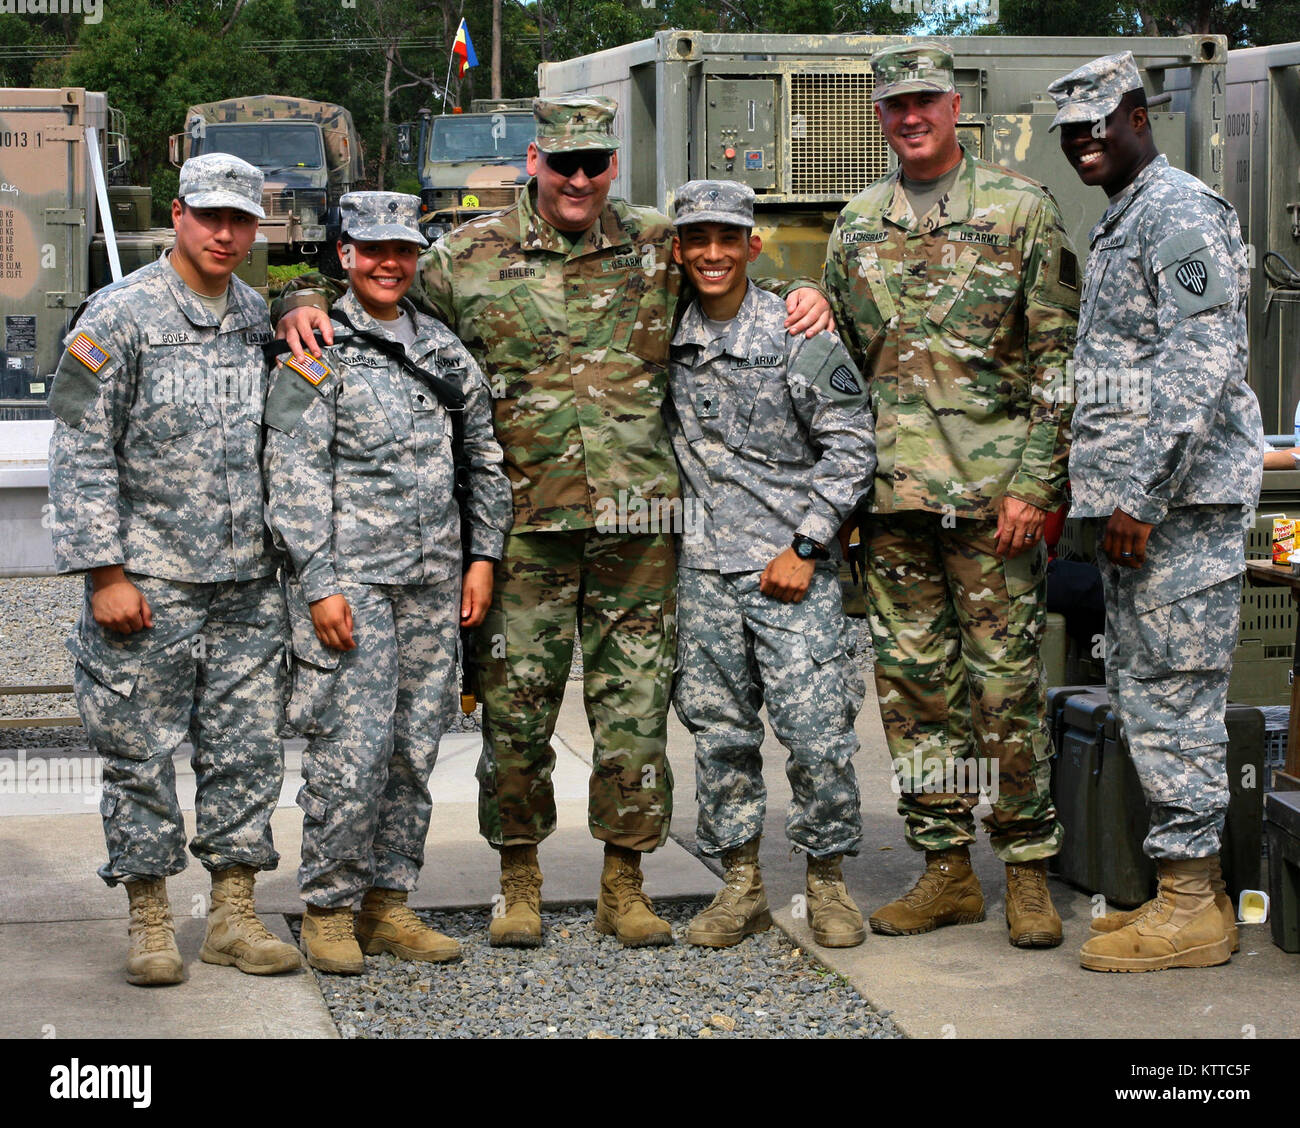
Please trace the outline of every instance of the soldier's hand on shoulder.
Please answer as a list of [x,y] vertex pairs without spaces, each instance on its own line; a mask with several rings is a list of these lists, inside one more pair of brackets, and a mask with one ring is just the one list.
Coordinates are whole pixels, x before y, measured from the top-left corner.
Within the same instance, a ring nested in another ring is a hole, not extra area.
[[803,287],[790,293],[786,299],[787,315],[785,327],[790,335],[804,334],[810,338],[824,330],[835,330],[835,324],[829,301],[822,293],[811,287]]
[[336,593],[310,604],[309,610],[318,639],[328,648],[343,651],[354,649],[355,645],[352,632],[353,624],[351,608],[344,596]]
[[803,560],[795,553],[793,548],[787,548],[767,565],[760,579],[760,590],[763,594],[784,602],[800,602],[804,598],[815,572],[815,563],[811,560]]
[[301,360],[307,352],[318,358],[322,355],[317,335],[328,345],[334,344],[333,327],[328,313],[312,306],[301,306],[287,312],[280,320],[276,329],[276,337],[287,341],[295,357]]
[[99,569],[92,573],[93,592],[92,599],[92,611],[95,622],[102,627],[125,635],[152,627],[151,609],[143,593],[124,576],[121,566],[112,568]]

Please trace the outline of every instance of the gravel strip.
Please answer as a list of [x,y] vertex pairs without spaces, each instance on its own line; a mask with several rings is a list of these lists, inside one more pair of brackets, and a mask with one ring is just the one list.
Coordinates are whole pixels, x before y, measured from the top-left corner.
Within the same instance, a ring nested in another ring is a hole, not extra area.
[[[705,1038],[828,1037],[902,1038],[887,1012],[877,1012],[845,979],[821,966],[774,927],[729,949],[706,949],[683,943],[684,926],[708,901],[658,902],[655,910],[672,923],[677,943],[670,947],[627,949],[594,931],[592,908],[575,907],[542,912],[545,946],[534,950],[494,949],[487,944],[487,912],[419,912],[419,917],[460,942],[465,954],[460,963],[442,965],[403,961],[387,954],[365,958],[366,972],[358,977],[315,973],[332,1017],[344,1038],[449,1037],[550,1037],[559,1038],[664,1037]],[[300,922],[290,919],[296,937]]]

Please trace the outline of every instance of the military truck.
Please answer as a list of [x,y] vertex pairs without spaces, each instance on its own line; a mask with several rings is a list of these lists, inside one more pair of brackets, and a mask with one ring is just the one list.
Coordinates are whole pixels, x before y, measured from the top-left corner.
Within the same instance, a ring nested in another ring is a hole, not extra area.
[[108,180],[125,166],[130,152],[105,95],[78,88],[42,89],[0,89],[0,314],[3,318],[3,335],[0,339],[0,420],[50,418],[44,403],[71,316],[91,290],[89,252],[92,237],[100,223],[112,231],[113,211]]
[[[433,114],[428,108],[421,110],[416,158],[421,188],[421,223],[431,240],[473,217],[513,206],[528,179],[525,167],[527,147],[536,135],[530,100],[519,99],[499,102],[474,101],[470,113]],[[413,125],[400,126],[399,145],[410,151]]]
[[364,153],[349,110],[334,104],[285,96],[257,95],[191,106],[187,112],[184,131],[170,138],[170,160],[178,167],[190,156],[211,152],[233,153],[261,169],[265,176],[261,232],[266,235],[271,262],[307,260],[330,266],[340,227],[339,200],[343,194],[361,185]]

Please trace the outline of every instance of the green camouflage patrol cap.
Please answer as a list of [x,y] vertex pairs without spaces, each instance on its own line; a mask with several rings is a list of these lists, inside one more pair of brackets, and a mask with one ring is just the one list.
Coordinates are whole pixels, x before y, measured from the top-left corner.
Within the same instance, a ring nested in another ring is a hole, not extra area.
[[1053,81],[1047,89],[1059,107],[1048,131],[1064,124],[1104,120],[1117,108],[1124,95],[1130,91],[1142,88],[1142,80],[1131,52],[1127,52],[1098,58],[1084,64],[1068,74]]
[[940,45],[923,43],[897,45],[884,48],[873,55],[870,60],[876,83],[871,100],[877,102],[900,94],[920,92],[955,93],[954,66],[952,55]]
[[413,195],[382,191],[360,191],[344,194],[340,200],[341,224],[343,234],[355,240],[372,241],[408,241],[427,248],[429,240],[418,230],[419,198]]
[[673,225],[678,228],[691,224],[710,222],[753,229],[754,224],[753,207],[755,196],[753,189],[739,182],[723,180],[693,180],[681,186],[675,194]]
[[618,105],[613,99],[600,96],[572,96],[533,99],[533,110],[537,125],[536,143],[539,150],[549,153],[588,149],[612,151],[618,149],[619,141],[613,132],[613,121]]
[[264,176],[260,170],[237,156],[224,153],[210,153],[187,159],[183,164],[179,177],[178,197],[190,208],[233,208],[253,215],[260,219],[266,219],[261,203]]

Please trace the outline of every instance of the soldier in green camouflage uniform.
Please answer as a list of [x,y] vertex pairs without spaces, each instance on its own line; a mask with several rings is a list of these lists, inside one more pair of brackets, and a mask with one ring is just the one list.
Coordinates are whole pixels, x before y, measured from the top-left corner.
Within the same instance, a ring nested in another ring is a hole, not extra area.
[[1068,413],[1053,398],[1053,379],[1063,373],[1072,348],[1078,296],[1077,264],[1051,195],[1027,178],[962,152],[954,134],[958,106],[949,54],[936,46],[890,47],[874,56],[876,110],[901,167],[848,203],[830,238],[825,276],[842,334],[869,380],[877,431],[878,464],[869,525],[867,581],[882,715],[898,778],[908,843],[927,854],[927,874],[911,893],[872,915],[873,930],[896,935],[983,919],[983,896],[968,862],[976,797],[950,759],[944,652],[957,632],[976,748],[999,765],[992,813],[985,821],[996,853],[1008,866],[1008,917],[1013,944],[1035,946],[1060,943],[1060,925],[1045,888],[1045,861],[1059,850],[1063,834],[1049,795],[1049,744],[1039,652],[1045,621],[1042,525],[1061,500],[1065,478]]
[[[677,473],[660,412],[666,388],[669,339],[682,279],[670,260],[672,227],[663,215],[606,197],[618,167],[613,101],[603,98],[572,97],[534,102],[539,132],[527,160],[533,180],[515,208],[468,223],[440,240],[420,260],[424,301],[458,334],[483,366],[493,396],[495,425],[514,492],[514,524],[495,578],[493,604],[479,637],[485,744],[480,766],[480,831],[501,852],[505,912],[492,920],[492,943],[530,945],[541,943],[536,845],[555,827],[552,735],[571,661],[576,611],[581,616],[585,700],[596,743],[589,806],[589,829],[607,847],[597,927],[632,945],[670,943],[672,934],[641,892],[640,854],[664,843],[671,813],[672,780],[664,747],[674,653],[675,559],[669,532],[639,525],[644,509],[679,502]],[[314,298],[297,294],[287,306]]]
[[278,864],[269,824],[283,780],[282,709],[285,609],[275,574],[278,560],[263,525],[263,486],[259,463],[265,365],[260,347],[271,338],[264,302],[232,273],[256,237],[263,175],[237,157],[214,153],[185,162],[172,210],[177,242],[171,254],[95,294],[75,323],[55,377],[49,405],[56,419],[49,460],[55,555],[60,572],[86,572],[83,615],[68,645],[76,660],[73,684],[91,747],[104,759],[103,820],[109,859],[98,871],[108,884],[126,883],[131,905],[129,981],[138,985],[180,982],[182,973],[164,881],[185,867],[185,824],[176,794],[173,755],[187,737],[194,747],[196,833],[189,850],[212,872],[213,898],[201,959],[259,974],[300,968],[297,951],[270,935],[252,912],[254,873]]

